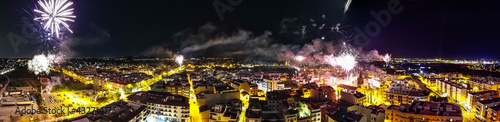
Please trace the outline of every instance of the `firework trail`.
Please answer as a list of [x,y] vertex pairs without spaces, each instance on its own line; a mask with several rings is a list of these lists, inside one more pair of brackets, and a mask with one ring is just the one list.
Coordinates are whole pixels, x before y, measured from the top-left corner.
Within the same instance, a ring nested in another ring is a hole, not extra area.
[[347,12],[352,1],[353,0],[347,0],[346,4],[345,2],[344,13],[346,13]]
[[40,9],[35,9],[34,11],[39,14],[41,14],[40,17],[36,17],[35,20],[39,20],[43,22],[43,27],[46,31],[50,31],[49,36],[53,36],[54,35],[58,38],[60,37],[61,29],[62,27],[66,28],[66,30],[72,33],[73,33],[69,26],[67,22],[74,22],[73,18],[77,18],[73,14],[74,9],[70,7],[73,3],[74,2],[69,2],[66,0],[39,0],[38,3],[43,9],[39,10]]

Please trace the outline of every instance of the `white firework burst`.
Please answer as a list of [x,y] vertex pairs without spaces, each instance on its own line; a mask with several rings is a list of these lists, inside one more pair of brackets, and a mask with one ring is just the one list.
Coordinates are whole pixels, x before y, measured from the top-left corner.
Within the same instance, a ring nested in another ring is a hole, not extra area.
[[296,55],[294,59],[299,62],[301,62],[306,59],[304,56],[298,55],[297,57]]
[[353,69],[354,69],[357,63],[356,58],[356,56],[352,54],[348,53],[344,53],[339,56],[337,56],[331,55],[326,57],[326,62],[331,65],[334,66],[339,66],[344,69],[344,70],[348,72]]
[[391,60],[391,56],[388,54],[386,54],[383,59],[386,64],[388,64]]
[[37,75],[40,74],[46,74],[50,73],[50,67],[53,62],[56,58],[55,55],[48,55],[40,54],[42,55],[38,55],[34,56],[32,60],[28,61],[28,69]]
[[42,21],[44,26],[43,27],[46,31],[50,31],[51,36],[52,35],[56,35],[57,38],[59,38],[59,34],[61,30],[62,26],[67,30],[72,33],[73,33],[69,26],[70,25],[66,22],[74,22],[73,18],[77,18],[73,14],[74,9],[70,6],[74,3],[66,0],[39,0],[38,3],[41,7],[42,8],[41,10],[35,9],[34,11],[37,13],[41,14],[41,17],[36,17],[35,20],[40,20]]
[[46,74],[50,73],[50,68],[60,63],[64,60],[64,55],[60,54],[38,54],[40,55],[35,55],[32,60],[29,60],[27,64],[28,66],[28,70],[33,72],[33,73],[37,75],[40,74]]
[[182,66],[184,58],[182,55],[176,55],[175,58],[175,62],[179,64],[181,66]]

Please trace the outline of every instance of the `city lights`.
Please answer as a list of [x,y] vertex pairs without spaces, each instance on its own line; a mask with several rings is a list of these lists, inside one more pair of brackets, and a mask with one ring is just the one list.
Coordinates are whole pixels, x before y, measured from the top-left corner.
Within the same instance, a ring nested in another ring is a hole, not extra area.
[[363,122],[404,122],[421,121],[472,122],[500,122],[500,56],[494,53],[500,52],[497,24],[500,20],[496,12],[500,11],[500,7],[492,7],[490,2],[476,2],[419,0],[416,5],[409,1],[337,0],[292,2],[288,1],[271,1],[211,0],[209,4],[169,0],[149,2],[123,0],[119,1],[51,0],[0,0],[2,6],[0,35],[6,39],[0,41],[0,121],[42,122],[46,121],[77,122],[99,121],[128,122]]

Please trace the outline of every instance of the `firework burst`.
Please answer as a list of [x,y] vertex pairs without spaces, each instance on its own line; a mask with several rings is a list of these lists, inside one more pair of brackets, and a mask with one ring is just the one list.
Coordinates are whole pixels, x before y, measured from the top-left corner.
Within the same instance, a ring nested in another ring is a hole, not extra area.
[[299,56],[295,56],[294,59],[299,62],[303,62],[301,61],[305,60],[305,57],[300,55]]
[[28,69],[36,74],[36,75],[41,74],[48,74],[50,71],[50,66],[53,62],[55,58],[56,59],[55,55],[46,55],[42,54],[40,55],[35,55],[33,59],[29,61],[28,62]]
[[351,70],[355,67],[357,63],[356,58],[354,55],[348,53],[344,53],[339,56],[337,56],[331,55],[326,58],[326,62],[331,65],[334,66],[339,66],[345,70],[347,72]]
[[50,31],[49,36],[54,36],[54,35],[58,38],[60,37],[60,33],[63,26],[66,30],[72,33],[72,31],[69,26],[70,25],[66,22],[74,22],[73,18],[77,18],[73,14],[74,9],[70,7],[70,6],[74,3],[66,0],[39,0],[38,2],[39,6],[44,9],[35,9],[34,11],[39,14],[40,14],[40,17],[36,17],[35,20],[39,20],[43,22],[43,27],[46,31]]
[[385,63],[389,63],[391,60],[391,56],[388,54],[386,54],[383,59]]
[[176,55],[175,58],[175,62],[179,64],[181,67],[184,59],[184,57],[182,55]]
[[24,15],[21,19],[22,25],[23,23],[22,30],[22,35],[32,43],[38,45],[38,46],[35,50],[35,54],[41,53],[45,51],[52,51],[61,43],[59,43],[62,39],[51,36],[50,31],[45,30],[44,27],[43,22],[39,20],[35,20],[34,18],[37,18],[37,13],[32,10],[37,9],[38,9],[38,7],[35,2],[35,6],[33,8],[30,3],[26,8],[18,10]]
[[342,56],[336,58],[337,64],[344,69],[344,70],[349,71],[353,69],[354,69],[355,66],[357,62],[356,63],[356,59],[354,55],[346,54],[345,54],[341,55]]
[[46,74],[50,73],[50,69],[52,66],[61,62],[64,60],[64,55],[58,54],[59,55],[50,54],[44,55],[46,54],[38,54],[40,55],[35,55],[32,60],[28,61],[28,69],[37,75],[40,74]]

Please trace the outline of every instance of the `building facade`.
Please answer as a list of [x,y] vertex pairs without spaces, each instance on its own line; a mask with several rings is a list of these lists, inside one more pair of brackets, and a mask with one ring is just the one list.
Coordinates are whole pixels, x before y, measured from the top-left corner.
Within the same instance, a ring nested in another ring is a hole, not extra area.
[[162,120],[170,121],[185,122],[192,122],[192,121],[189,115],[190,111],[189,107],[188,98],[178,95],[174,95],[170,93],[164,92],[158,92],[150,91],[146,92],[142,91],[141,92],[137,92],[127,97],[129,101],[135,103],[140,104],[146,106],[146,110],[151,114],[147,115],[155,118],[159,118]]
[[406,104],[399,106],[393,105],[389,106],[385,112],[385,121],[400,122],[408,122],[421,121],[444,122],[455,122],[455,121],[459,122],[463,121],[462,112],[459,105],[451,103],[428,102],[417,101],[410,105]]

